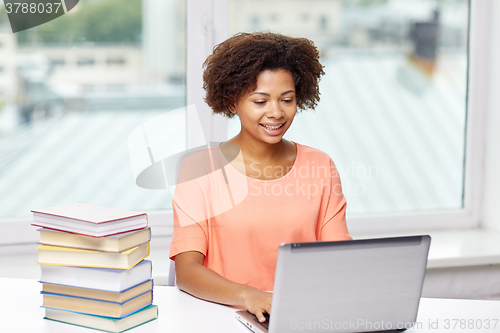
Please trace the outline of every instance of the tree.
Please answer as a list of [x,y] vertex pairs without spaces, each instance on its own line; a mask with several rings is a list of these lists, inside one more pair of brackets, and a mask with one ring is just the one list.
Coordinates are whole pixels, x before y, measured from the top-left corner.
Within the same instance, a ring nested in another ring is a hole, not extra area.
[[141,42],[142,22],[142,0],[101,0],[92,2],[84,2],[80,1],[76,8],[64,15],[54,20],[29,30],[17,33],[19,44],[31,44],[35,43],[48,44],[102,43],[110,44],[136,44]]

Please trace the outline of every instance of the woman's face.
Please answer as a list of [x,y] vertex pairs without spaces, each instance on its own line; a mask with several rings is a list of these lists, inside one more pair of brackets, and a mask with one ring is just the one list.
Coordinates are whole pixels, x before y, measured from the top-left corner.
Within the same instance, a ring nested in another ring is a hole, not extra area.
[[281,69],[275,70],[265,70],[260,73],[257,78],[257,86],[255,90],[246,93],[234,106],[230,108],[231,112],[238,114],[241,124],[241,129],[240,136],[246,139],[254,139],[271,144],[279,143],[283,136],[290,126],[296,113],[296,108],[295,87],[292,75],[289,71]]

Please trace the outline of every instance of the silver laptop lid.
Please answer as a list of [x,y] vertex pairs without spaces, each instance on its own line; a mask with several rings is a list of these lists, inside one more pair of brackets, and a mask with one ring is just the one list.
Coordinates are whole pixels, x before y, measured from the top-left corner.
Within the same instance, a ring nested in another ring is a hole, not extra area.
[[282,244],[279,248],[274,287],[271,319],[269,333],[284,332],[362,332],[404,330],[415,323],[424,278],[430,241],[430,236],[417,236],[344,241]]

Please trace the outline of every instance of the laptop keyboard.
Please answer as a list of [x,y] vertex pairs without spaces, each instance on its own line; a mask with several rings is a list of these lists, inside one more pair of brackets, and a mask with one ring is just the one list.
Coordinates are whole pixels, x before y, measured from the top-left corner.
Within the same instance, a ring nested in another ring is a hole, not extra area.
[[269,327],[270,317],[268,313],[264,313],[264,316],[266,320],[265,322],[260,322],[255,315],[254,319],[255,321],[266,328],[267,330]]

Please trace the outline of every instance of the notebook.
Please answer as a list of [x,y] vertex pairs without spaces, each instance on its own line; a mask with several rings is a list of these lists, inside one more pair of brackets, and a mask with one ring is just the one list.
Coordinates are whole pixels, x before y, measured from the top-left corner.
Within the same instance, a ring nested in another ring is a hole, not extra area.
[[254,315],[246,311],[236,311],[237,318],[248,328],[254,332],[272,333],[281,332],[369,332],[386,331],[401,332],[415,325],[425,273],[430,242],[430,235],[327,242],[295,243],[282,244],[278,252],[271,313],[267,327],[259,322]]

